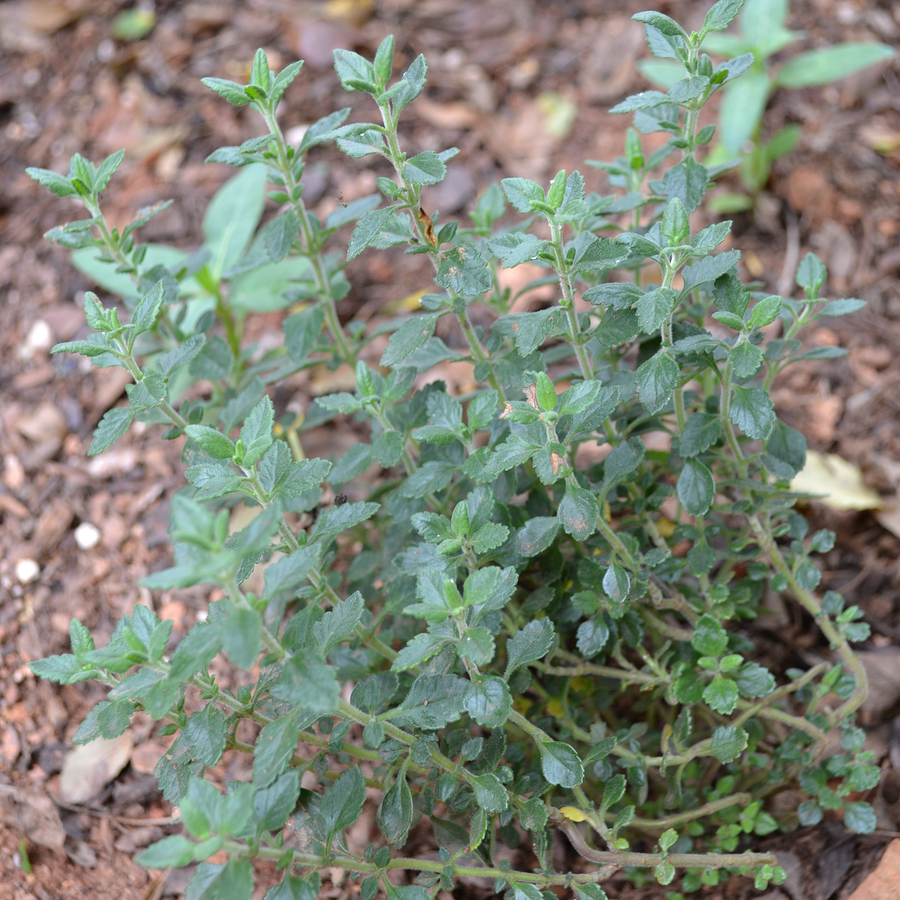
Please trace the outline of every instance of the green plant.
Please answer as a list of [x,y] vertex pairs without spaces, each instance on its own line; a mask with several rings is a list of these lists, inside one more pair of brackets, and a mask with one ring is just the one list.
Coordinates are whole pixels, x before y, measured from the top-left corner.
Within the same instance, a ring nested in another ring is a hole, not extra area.
[[[895,51],[890,46],[875,42],[848,42],[797,54],[776,69],[772,58],[788,46],[803,39],[804,33],[787,29],[788,0],[747,0],[738,18],[740,29],[738,34],[709,33],[702,44],[706,52],[728,58],[752,54],[753,62],[744,76],[724,90],[719,113],[718,142],[706,163],[712,166],[737,157],[740,161],[739,176],[749,195],[730,193],[717,196],[710,205],[720,213],[737,212],[752,208],[756,197],[768,182],[773,162],[791,152],[799,139],[802,130],[798,124],[785,125],[766,140],[762,134],[763,117],[770,97],[779,88],[793,89],[829,84],[893,56]],[[661,33],[652,35],[649,44],[655,59],[639,61],[639,70],[652,82],[666,88],[684,77],[687,51],[682,40]]]
[[[245,170],[212,201],[223,236],[207,233],[203,252],[168,262],[134,239],[137,221],[119,233],[103,219],[99,197],[123,157],[115,153],[97,168],[77,155],[67,176],[32,168],[31,176],[61,196],[78,198],[90,215],[47,235],[131,279],[117,308],[85,295],[91,338],[54,347],[129,371],[128,404],[106,413],[89,452],[103,452],[138,418],[181,440],[188,484],[170,503],[174,565],[142,582],[152,590],[211,583],[223,592],[206,617],[170,648],[171,624],[139,604],[99,649],[84,624],[71,622],[72,653],[34,662],[34,673],[64,683],[96,679],[111,689],[77,731],[76,742],[119,735],[140,708],[176,738],[156,770],[162,791],[179,810],[185,833],[166,837],[138,857],[148,867],[199,863],[188,898],[249,898],[254,857],[276,860],[286,873],[269,898],[313,897],[320,867],[342,868],[361,881],[361,896],[424,900],[463,875],[487,875],[518,900],[539,900],[552,885],[572,886],[581,900],[602,900],[599,883],[623,866],[646,870],[665,885],[684,867],[687,884],[751,873],[760,887],[784,877],[771,855],[748,852],[748,838],[842,806],[849,826],[871,831],[875,816],[865,802],[842,803],[878,777],[849,722],[866,693],[865,673],[849,644],[868,632],[838,595],[815,596],[820,575],[811,558],[835,540],[824,530],[809,536],[787,484],[804,463],[805,440],[776,417],[768,390],[781,369],[800,359],[839,355],[832,347],[803,352],[797,333],[810,321],[859,309],[860,300],[824,300],[825,267],[810,254],[796,273],[802,301],[748,291],[737,276],[738,250],[713,253],[730,232],[727,221],[692,232],[690,221],[714,174],[694,157],[714,131],[697,123],[708,96],[750,65],[745,57],[714,67],[699,49],[708,32],[728,26],[740,0],[719,0],[696,35],[659,13],[640,13],[649,35],[684,44],[690,75],[667,91],[630,96],[615,111],[634,112],[637,128],[670,133],[668,147],[646,160],[637,131],[629,131],[625,158],[605,166],[626,196],[586,194],[582,175],[560,171],[548,187],[510,177],[481,196],[468,227],[425,212],[427,187],[441,181],[455,150],[407,155],[398,144],[398,117],[424,88],[427,66],[420,55],[392,85],[393,38],[383,41],[373,63],[350,51],[335,51],[335,67],[345,89],[372,96],[382,121],[345,126],[345,109],[309,127],[299,148],[286,143],[274,111],[301,63],[275,74],[258,50],[249,85],[205,79],[228,103],[253,106],[266,124],[263,136],[212,155]],[[437,288],[422,297],[423,312],[376,327],[340,320],[335,306],[348,292],[345,263],[367,249],[397,246],[432,261]],[[776,676],[757,662],[743,624],[756,619],[765,590],[787,593],[809,612],[838,659]],[[372,197],[323,221],[302,202],[305,153],[327,139],[355,159],[375,155],[395,170]],[[244,278],[292,264],[283,345],[266,353],[243,344]],[[266,389],[301,369],[355,360],[356,390],[320,398],[301,424],[280,419]],[[538,264],[560,289],[557,304],[515,314],[497,271],[527,262]],[[372,436],[334,461],[304,458],[304,431],[342,416],[370,426]],[[455,398],[440,381],[416,388],[416,377],[446,359],[470,361],[479,389]],[[361,814],[368,787],[381,792],[376,818],[382,839],[356,854],[342,834]],[[230,750],[253,755],[253,779],[221,790],[203,775]],[[799,813],[774,817],[762,806],[767,794],[800,778],[812,798]],[[254,237],[244,198],[251,177],[280,210]],[[398,856],[419,818],[430,820],[439,859]],[[579,873],[553,870],[551,831],[562,831],[583,862]],[[529,834],[537,868],[514,871],[495,850],[519,843]],[[845,727],[845,750],[818,765],[828,728]],[[229,510],[241,502],[259,510],[249,525],[229,535]],[[340,226],[358,217],[346,255],[326,250]],[[223,652],[234,668],[234,682],[221,683],[209,666]],[[672,152],[680,157],[659,181],[644,182],[650,170]],[[456,328],[456,350],[434,334],[442,318]],[[262,592],[249,592],[247,578],[267,561]],[[374,462],[385,471],[371,489],[359,478]],[[781,317],[783,337],[765,340],[762,329]],[[399,888],[387,876],[399,868],[416,880]],[[630,231],[613,217],[631,211]],[[307,771],[316,789],[300,788]]]

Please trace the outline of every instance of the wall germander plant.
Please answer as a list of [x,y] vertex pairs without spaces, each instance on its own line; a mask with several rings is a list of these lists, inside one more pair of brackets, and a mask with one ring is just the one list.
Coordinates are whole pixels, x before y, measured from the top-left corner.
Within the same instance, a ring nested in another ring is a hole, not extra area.
[[[171,499],[172,566],[143,581],[153,591],[210,583],[222,596],[180,642],[149,608],[138,604],[101,648],[77,620],[71,625],[72,653],[34,662],[35,674],[63,683],[98,680],[110,689],[77,731],[76,742],[121,734],[140,709],[174,740],[156,770],[161,789],[181,815],[181,829],[139,855],[148,867],[197,865],[187,897],[249,900],[254,858],[277,860],[285,875],[267,899],[313,898],[324,866],[359,879],[362,899],[427,900],[462,876],[488,876],[514,900],[542,900],[553,886],[571,887],[581,900],[602,900],[602,882],[618,869],[644,870],[687,891],[745,873],[760,887],[784,877],[772,855],[752,851],[752,837],[841,814],[849,829],[870,831],[875,817],[863,795],[879,778],[852,717],[867,692],[864,672],[850,645],[868,634],[857,610],[831,591],[820,597],[814,556],[835,541],[829,532],[809,533],[787,484],[804,463],[805,438],[778,419],[768,391],[783,368],[824,351],[804,351],[797,333],[811,321],[856,310],[860,301],[822,297],[827,272],[812,254],[798,268],[799,300],[767,295],[742,284],[738,250],[720,250],[731,223],[693,229],[691,218],[717,174],[696,159],[716,130],[699,119],[709,97],[752,65],[749,53],[715,66],[699,47],[737,15],[742,0],[719,0],[695,34],[658,12],[640,13],[651,47],[679,58],[688,74],[668,89],[630,96],[613,111],[635,114],[623,157],[604,167],[624,195],[589,194],[581,173],[560,171],[548,187],[514,176],[485,191],[467,223],[441,220],[428,206],[428,187],[442,181],[455,151],[407,153],[398,139],[398,120],[424,88],[428,66],[422,55],[392,82],[393,38],[385,39],[373,60],[336,50],[335,67],[343,88],[374,100],[375,121],[346,125],[347,108],[312,124],[296,147],[286,141],[275,110],[302,63],[274,73],[259,50],[248,86],[209,77],[204,83],[228,102],[260,113],[261,136],[211,155],[242,170],[213,201],[201,251],[191,256],[137,242],[137,229],[160,209],[145,210],[121,232],[105,220],[99,197],[123,158],[118,152],[96,167],[76,154],[67,176],[31,168],[36,181],[81,203],[89,215],[49,232],[120,297],[114,306],[84,298],[91,337],[55,347],[129,372],[128,402],[105,413],[89,452],[101,453],[139,420],[182,443],[187,485]],[[340,316],[348,260],[398,246],[429,259],[435,275],[418,313],[370,327]],[[301,369],[353,365],[356,390],[323,397],[310,407],[303,430],[348,417],[369,427],[370,438],[334,460],[304,458],[302,430],[282,427],[269,390]],[[758,662],[752,627],[767,592],[783,593],[806,609],[834,652],[830,662],[773,673]],[[303,200],[306,156],[327,140],[355,159],[376,156],[394,169],[371,196],[321,218]],[[498,271],[528,262],[543,267],[559,288],[547,308],[515,313]],[[256,309],[288,308],[282,344],[266,353],[244,342],[245,319]],[[469,361],[478,389],[460,397],[420,377],[447,359]],[[360,854],[343,833],[361,815],[368,788],[377,791],[377,838]],[[252,781],[219,785],[204,774],[233,750],[253,755]],[[798,783],[808,798],[792,813],[766,811],[771,792]],[[437,859],[403,856],[411,830],[420,824],[432,833]],[[499,849],[530,842],[534,865],[514,870]],[[571,846],[572,870],[558,871],[550,851],[557,831]],[[229,511],[239,503],[259,510],[244,530],[229,535]],[[226,688],[210,666],[223,653],[236,675]],[[823,760],[826,732],[842,728],[842,749]],[[667,144],[648,155],[640,136],[667,133]],[[258,230],[265,188],[278,213]],[[251,592],[247,578],[268,561],[260,589]],[[353,222],[348,248],[340,244],[339,229]]]

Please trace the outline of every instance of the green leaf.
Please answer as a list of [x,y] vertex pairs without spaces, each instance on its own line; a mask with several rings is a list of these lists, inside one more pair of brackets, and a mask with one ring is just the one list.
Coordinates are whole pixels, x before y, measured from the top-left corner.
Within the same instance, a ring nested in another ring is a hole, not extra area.
[[734,726],[719,726],[714,731],[711,740],[709,754],[724,764],[730,763],[737,758],[748,745],[748,733],[741,728]]
[[274,262],[279,262],[289,253],[294,242],[298,237],[300,226],[300,218],[294,210],[290,209],[269,222],[266,226],[264,232],[265,246],[270,258]]
[[464,699],[468,686],[468,682],[454,675],[419,675],[400,708],[407,710],[405,717],[415,727],[430,730],[436,730],[458,720],[462,716]]
[[305,712],[328,715],[336,711],[340,697],[340,684],[336,677],[336,670],[312,654],[295,654],[288,658],[284,665],[281,676],[272,691],[274,696],[301,707]]
[[237,607],[231,613],[223,625],[222,633],[224,649],[232,663],[239,668],[247,670],[251,669],[259,657],[261,642],[261,617],[257,610],[245,607]]
[[204,215],[203,228],[207,248],[211,254],[207,267],[213,282],[218,282],[225,270],[235,263],[240,256],[245,253],[260,221],[265,201],[264,192],[267,177],[265,165],[255,164],[246,167],[233,177],[215,194]]
[[752,309],[749,321],[749,324],[754,328],[761,328],[771,323],[778,315],[781,310],[783,303],[783,299],[777,295],[772,295],[757,302]]
[[243,458],[239,463],[245,467],[249,467],[259,460],[273,442],[274,407],[270,398],[266,395],[253,410],[241,428],[240,440],[243,445]]
[[393,846],[399,849],[405,846],[413,820],[413,796],[406,779],[406,770],[404,765],[400,770],[394,783],[383,795],[377,810],[376,820],[380,831],[388,842]]
[[105,450],[126,432],[134,418],[135,411],[127,407],[114,407],[106,412],[103,416],[95,430],[93,440],[88,452],[89,456],[97,455]]
[[287,768],[298,743],[298,726],[299,710],[295,709],[286,715],[271,722],[262,728],[256,740],[253,764],[253,781],[258,789],[266,788],[274,782]]
[[426,632],[415,636],[399,652],[391,664],[391,671],[405,671],[420,665],[438,653],[446,643],[448,639],[437,637]]
[[227,437],[218,430],[209,426],[201,425],[189,425],[184,429],[187,436],[210,456],[217,459],[231,459],[235,453],[235,444]]
[[658,413],[671,402],[673,392],[677,385],[680,372],[678,364],[664,350],[660,350],[640,366],[635,373],[635,382],[638,388],[639,400],[650,414]]
[[182,736],[192,749],[196,758],[207,766],[217,765],[224,751],[226,740],[227,717],[210,703],[201,710],[190,716],[186,725],[182,731]]
[[395,113],[399,112],[415,99],[421,92],[425,84],[427,72],[427,64],[424,55],[420,54],[409,67],[401,79],[402,87],[395,85],[393,89],[398,89],[393,98],[393,105]]
[[670,288],[654,287],[641,295],[636,304],[636,311],[639,323],[644,333],[649,334],[657,332],[662,324],[668,319],[675,307],[678,299],[678,293]]
[[693,457],[705,452],[711,446],[720,440],[722,436],[721,420],[719,416],[701,412],[695,412],[689,418],[678,440],[677,447],[679,454],[685,457]]
[[333,648],[353,635],[360,622],[366,604],[361,593],[357,591],[345,600],[339,602],[330,610],[323,615],[322,619],[313,625],[313,632],[320,653],[324,656]]
[[28,176],[60,197],[70,196],[76,193],[75,189],[70,178],[62,175],[51,170],[33,167],[28,167],[25,171]]
[[681,201],[687,213],[693,213],[699,206],[709,186],[709,176],[707,168],[694,160],[692,156],[687,156],[684,160],[668,170],[662,180],[663,189],[670,200],[677,199]]
[[347,261],[352,260],[375,241],[386,228],[395,212],[395,207],[388,207],[380,209],[370,210],[364,213],[359,220],[351,237],[347,254]]
[[638,93],[630,96],[609,110],[611,114],[621,114],[640,110],[651,109],[669,103],[670,99],[666,94],[655,90],[651,90]]
[[640,437],[633,437],[616,447],[609,453],[604,462],[604,494],[613,486],[623,480],[639,466],[645,455],[645,447]]
[[585,540],[596,531],[596,524],[599,511],[596,498],[592,491],[578,486],[574,479],[567,480],[565,494],[558,508],[557,514],[566,533],[571,535],[578,540]]
[[433,185],[443,180],[447,171],[446,166],[435,151],[424,151],[406,161],[401,168],[401,177],[408,183],[420,185]]
[[490,290],[493,283],[493,277],[486,262],[474,244],[462,242],[442,256],[435,279],[438,284],[463,296],[478,296]]
[[751,69],[731,85],[725,93],[721,104],[719,124],[719,138],[731,156],[739,154],[747,141],[752,139],[760,124],[772,87],[771,81],[765,71]]
[[669,17],[661,13],[653,11],[643,11],[632,16],[633,19],[647,25],[651,25],[663,34],[669,36],[682,38],[688,40],[687,34],[679,24]]
[[796,275],[796,282],[806,293],[808,299],[814,299],[818,297],[827,279],[827,271],[824,265],[816,255],[810,252],[804,258],[798,267]]
[[549,742],[539,742],[537,744],[541,757],[541,766],[544,777],[548,782],[567,788],[574,788],[581,784],[584,779],[584,769],[581,759],[572,747],[565,743],[553,741]]
[[502,179],[501,187],[509,202],[519,213],[526,214],[533,211],[535,202],[542,203],[545,199],[544,191],[540,185],[526,178],[515,177]]
[[690,223],[685,207],[681,200],[675,197],[666,206],[661,226],[661,234],[666,237],[672,247],[678,246],[687,240],[690,234]]
[[469,714],[479,725],[491,728],[501,727],[507,720],[512,710],[512,697],[506,681],[495,675],[480,675],[468,685],[464,700],[465,708]]
[[704,701],[714,710],[723,715],[729,715],[735,710],[739,696],[738,689],[734,681],[718,674],[704,690],[702,696]]
[[868,834],[873,832],[877,826],[877,817],[871,804],[866,802],[849,802],[844,804],[844,824],[849,830],[858,834]]
[[595,305],[601,303],[610,308],[617,309],[628,309],[642,297],[643,293],[638,285],[628,282],[610,282],[595,286],[584,292],[583,298]]
[[827,303],[818,314],[819,317],[832,317],[843,316],[859,310],[863,308],[867,305],[867,301],[853,298],[845,298],[831,301]]
[[604,590],[611,600],[617,603],[623,603],[626,601],[631,588],[631,578],[627,571],[613,561],[610,565],[602,580],[602,585]]
[[874,42],[848,42],[799,54],[791,59],[780,68],[776,77],[777,86],[789,88],[798,88],[825,85],[839,80],[851,74],[895,55],[894,49],[888,45]]
[[337,49],[333,51],[334,67],[344,89],[350,91],[358,90],[373,93],[377,90],[377,76],[373,64],[355,52],[343,49]]
[[413,498],[421,498],[431,493],[443,490],[450,484],[459,467],[454,463],[432,460],[420,466],[414,474],[407,478],[399,492],[401,496]]
[[507,662],[504,678],[508,681],[510,676],[519,668],[526,666],[543,658],[550,650],[553,645],[555,636],[553,624],[546,618],[531,621],[514,635],[506,644]]
[[718,0],[711,9],[707,12],[701,32],[701,36],[705,36],[709,31],[723,31],[737,15],[744,4],[744,0]]
[[337,535],[371,518],[381,506],[377,503],[357,502],[334,506],[322,512],[311,535],[315,538],[320,539]]
[[739,378],[749,378],[756,372],[762,363],[764,350],[746,340],[740,340],[729,352],[729,358],[735,375]]
[[356,822],[361,817],[365,796],[365,778],[357,765],[343,773],[321,799],[314,817],[317,830],[326,848],[326,852],[330,850],[334,838],[338,833]]
[[767,439],[772,432],[776,420],[773,403],[767,392],[762,388],[744,388],[736,385],[732,387],[733,396],[729,419],[749,437],[755,439]]
[[788,481],[798,474],[805,466],[807,445],[805,438],[802,434],[779,420],[774,425],[765,447],[766,452],[763,456],[763,461],[766,468],[777,480]]
[[500,547],[505,543],[509,536],[511,530],[506,526],[493,523],[488,523],[480,528],[472,537],[472,548],[476,554],[482,555]]
[[514,232],[506,232],[488,241],[488,247],[495,256],[501,259],[503,268],[510,268],[532,260],[536,258],[549,247],[548,242],[530,233]]
[[713,616],[706,614],[698,619],[694,627],[694,631],[691,641],[692,646],[701,656],[718,657],[724,652],[728,641],[728,635]]
[[703,516],[708,512],[715,498],[715,482],[711,471],[705,464],[696,459],[690,458],[685,461],[677,482],[677,494],[680,501],[688,513],[693,516]]
[[682,274],[684,283],[682,293],[686,293],[701,285],[711,282],[728,272],[740,260],[740,251],[732,250],[719,254],[708,256],[683,270]]
[[769,670],[758,664],[751,662],[743,665],[736,674],[735,679],[738,689],[742,696],[749,698],[757,698],[767,696],[775,689],[775,679]]
[[253,805],[257,823],[257,834],[272,831],[280,831],[295,808],[300,792],[300,777],[297,770],[291,769],[278,777],[268,788],[257,788]]
[[560,519],[556,517],[533,517],[517,532],[516,541],[516,548],[523,556],[532,557],[541,553],[553,543],[561,523]]
[[244,91],[244,86],[230,80],[208,77],[200,80],[207,87],[224,98],[228,102],[232,105],[237,106],[243,106],[250,102],[249,98]]
[[507,791],[497,777],[492,772],[480,775],[471,775],[470,782],[475,794],[475,800],[478,806],[490,815],[502,812],[508,808],[508,795]]
[[433,334],[438,321],[444,313],[439,311],[417,315],[406,319],[394,333],[391,337],[381,359],[381,365],[392,367],[397,366],[405,360],[416,350],[423,346]]
[[146,868],[155,869],[161,869],[186,866],[194,861],[194,851],[198,845],[183,835],[172,835],[154,843],[135,857],[135,861]]

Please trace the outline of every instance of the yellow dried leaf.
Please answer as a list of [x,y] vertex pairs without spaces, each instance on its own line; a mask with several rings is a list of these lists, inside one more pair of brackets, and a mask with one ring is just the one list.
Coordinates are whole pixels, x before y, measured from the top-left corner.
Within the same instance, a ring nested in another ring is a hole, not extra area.
[[836,454],[824,454],[808,450],[805,468],[791,481],[790,490],[819,495],[820,501],[831,508],[845,510],[857,510],[878,509],[883,506],[881,498],[864,484],[862,474],[859,468]]
[[581,822],[587,820],[587,815],[581,810],[572,806],[566,806],[559,809],[560,813],[567,819],[574,822]]

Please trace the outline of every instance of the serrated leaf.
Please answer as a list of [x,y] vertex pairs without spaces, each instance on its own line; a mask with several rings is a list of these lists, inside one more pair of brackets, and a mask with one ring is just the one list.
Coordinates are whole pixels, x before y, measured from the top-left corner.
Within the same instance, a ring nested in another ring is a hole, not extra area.
[[316,622],[313,626],[313,631],[320,653],[324,656],[328,651],[353,635],[361,619],[365,606],[365,602],[361,593],[357,591],[345,600],[341,601],[335,605],[333,609],[326,612],[320,621]]
[[733,397],[730,412],[730,420],[749,437],[755,439],[767,439],[771,433],[776,420],[773,403],[767,392],[762,388],[745,388],[736,385],[732,387]]
[[657,287],[643,293],[638,299],[635,308],[640,326],[647,335],[658,331],[661,325],[668,319],[675,307],[678,299],[678,293],[669,288]]
[[446,166],[435,151],[424,151],[406,161],[403,165],[401,171],[401,178],[410,183],[420,185],[433,185],[443,180],[446,175]]
[[470,779],[470,783],[475,794],[475,800],[479,807],[489,814],[494,814],[502,812],[508,808],[508,793],[496,776],[490,772],[482,775],[473,775]]
[[639,399],[642,404],[650,414],[658,413],[671,402],[673,391],[677,385],[680,372],[679,364],[662,350],[640,365],[635,374],[635,382],[637,386]]
[[512,710],[512,697],[506,681],[496,675],[480,675],[469,684],[464,701],[465,707],[471,717],[480,725],[492,728],[501,727],[507,720]]
[[463,296],[474,296],[482,294],[490,290],[493,283],[493,277],[486,262],[474,244],[462,242],[442,255],[435,278],[438,284]]
[[729,358],[735,375],[739,378],[749,378],[759,369],[763,359],[763,349],[745,340],[741,340],[738,344],[729,351]]
[[293,710],[288,714],[269,723],[261,730],[256,740],[253,764],[253,781],[257,788],[265,788],[273,783],[286,769],[298,743],[298,726],[299,710]]
[[549,651],[553,645],[555,634],[553,625],[548,618],[531,621],[516,633],[506,644],[507,664],[504,677],[508,680],[515,670],[543,658]]
[[329,715],[337,711],[341,686],[336,677],[336,670],[324,662],[314,654],[296,654],[289,657],[285,663],[279,680],[272,690],[272,694],[280,699],[300,707],[303,711],[320,715]]
[[573,480],[567,481],[565,494],[558,508],[557,514],[566,532],[579,540],[585,540],[596,531],[596,524],[599,511],[596,498],[592,491],[578,486]]
[[385,229],[396,211],[393,206],[380,209],[370,210],[364,213],[359,220],[352,234],[347,254],[347,261],[352,260],[375,241]]
[[116,407],[106,411],[95,430],[93,440],[88,452],[89,456],[97,455],[105,450],[126,432],[134,418],[135,411],[127,407]]
[[519,232],[506,232],[488,241],[488,247],[494,255],[501,259],[503,268],[514,267],[537,258],[539,254],[547,249],[549,245],[547,241],[543,240],[532,234]]
[[454,675],[420,675],[413,684],[408,695],[401,705],[405,711],[405,716],[415,727],[430,730],[436,730],[458,720],[462,716],[464,699],[468,688],[468,682]]
[[724,764],[730,763],[738,757],[748,744],[748,733],[737,726],[719,726],[714,730],[710,747],[709,754]]
[[391,337],[381,359],[381,365],[392,367],[396,366],[405,360],[416,350],[423,346],[433,334],[437,323],[443,312],[433,312],[414,316],[404,321]]

